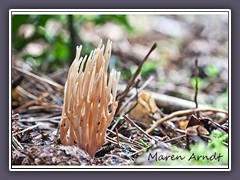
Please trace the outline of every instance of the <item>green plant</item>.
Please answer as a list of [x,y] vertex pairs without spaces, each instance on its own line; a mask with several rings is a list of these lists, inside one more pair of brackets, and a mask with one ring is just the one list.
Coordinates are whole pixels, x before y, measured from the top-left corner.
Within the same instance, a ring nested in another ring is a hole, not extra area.
[[[30,60],[36,67],[44,71],[54,71],[65,64],[70,65],[72,61],[76,44],[82,41],[82,39],[79,33],[77,33],[77,29],[84,25],[84,23],[90,22],[96,26],[100,26],[110,21],[114,22],[128,30],[128,32],[132,32],[132,27],[128,22],[127,15],[59,15],[12,15],[12,44],[13,52],[19,53],[23,60],[28,61]],[[35,55],[30,53],[25,50],[27,46],[34,42],[39,44],[43,47],[41,53]],[[93,49],[92,45],[88,43],[85,43],[85,47],[82,53],[85,55],[90,53],[91,49]],[[32,33],[28,37],[24,36],[24,32],[28,32],[30,28],[33,29]]]
[[140,139],[139,138],[139,142],[146,148],[150,147],[148,145],[144,140]]
[[154,71],[157,67],[157,63],[152,61],[149,61],[145,62],[140,72],[142,76],[143,75],[147,75]]
[[[175,158],[176,159],[158,161],[154,162],[154,165],[206,165],[228,165],[228,147],[226,147],[223,143],[228,141],[228,135],[224,134],[217,130],[213,130],[210,136],[210,142],[206,144],[207,143],[202,142],[194,145],[192,143],[190,146],[190,151],[184,150],[176,147],[172,147],[172,151]],[[178,158],[178,159],[175,157],[181,157],[182,159]]]
[[217,97],[216,99],[213,103],[213,105],[214,107],[227,110],[228,108],[228,90],[227,90],[219,96],[218,95],[218,99]]
[[[205,87],[206,83],[206,81],[200,77],[197,78],[198,84],[198,89],[201,90]],[[191,80],[191,85],[194,90],[196,86],[196,80],[194,76]]]
[[212,65],[209,65],[204,68],[204,72],[209,76],[207,77],[213,78],[219,75],[220,71],[219,70],[216,66]]

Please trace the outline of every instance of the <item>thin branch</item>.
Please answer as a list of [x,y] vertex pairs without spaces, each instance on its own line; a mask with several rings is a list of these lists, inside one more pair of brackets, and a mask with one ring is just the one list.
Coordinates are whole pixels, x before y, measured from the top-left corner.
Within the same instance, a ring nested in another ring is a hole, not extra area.
[[28,131],[37,127],[43,124],[41,123],[39,123],[35,125],[27,128],[21,131],[17,132],[11,135],[13,135],[13,136],[24,132]]
[[157,142],[158,140],[153,137],[147,133],[140,127],[135,123],[128,117],[125,115],[122,116],[135,127],[138,129],[136,130],[138,130],[142,133],[147,137],[150,139],[151,139]]
[[24,149],[20,142],[12,135],[12,138],[13,142],[12,140],[13,146],[14,144],[16,148],[19,149]]
[[[138,93],[139,93],[145,89],[148,85],[154,78],[154,76],[150,76],[147,80],[137,91],[137,92],[133,93],[126,101],[122,106],[120,110],[119,109],[118,114],[122,114],[121,113],[124,109],[132,100],[133,99],[137,97],[138,95]],[[135,107],[130,108],[132,109]],[[129,110],[128,114],[130,112]],[[127,114],[126,112],[125,114]]]
[[119,145],[120,147],[119,142],[117,142],[113,139],[107,136],[106,135],[106,140],[111,143],[119,147]]
[[[160,94],[155,92],[151,92],[151,95],[152,97],[155,101],[158,107],[160,107],[164,109],[167,108],[171,107],[171,111],[185,110],[186,109],[195,108],[195,103],[192,101],[187,100],[171,96],[163,94]],[[126,87],[126,85],[121,84],[117,86],[119,91],[123,91]],[[199,104],[199,108],[211,108],[210,106],[204,105],[203,104]],[[135,91],[131,90],[128,94],[129,95],[135,94]]]
[[45,105],[43,106],[32,106],[27,109],[32,110],[48,109],[62,109],[62,106],[54,105]]
[[[136,146],[137,145],[140,147],[142,147],[142,144],[137,141],[130,139],[126,137],[119,133],[118,134],[119,138],[124,139],[122,140],[128,141],[126,142]],[[106,130],[116,136],[116,133],[108,129]]]
[[220,131],[223,133],[227,133],[229,132],[218,123],[213,120],[214,119],[208,118],[204,118],[207,120],[211,122],[213,126],[214,126]]
[[[196,106],[196,110],[198,107],[197,97],[198,95],[198,76],[199,72],[198,67],[198,59],[196,59],[195,62],[195,84],[196,82],[195,87],[195,92],[194,101]],[[199,112],[196,112],[197,117],[199,118]]]
[[120,142],[119,144],[120,141],[119,140],[118,129],[116,127],[116,131],[117,141],[117,146],[120,147]]
[[163,143],[168,143],[172,141],[174,141],[178,139],[180,139],[184,137],[186,137],[185,133],[184,135],[181,135],[171,139],[163,141]]
[[120,120],[115,117],[114,118],[115,122],[112,126],[110,130],[113,131],[116,127]]
[[70,59],[73,60],[74,60],[75,48],[76,50],[75,46],[76,48],[75,35],[76,37],[74,26],[74,16],[72,15],[67,15],[68,24],[68,28],[70,33],[70,38],[68,44],[69,48],[69,52],[71,52],[70,55]]
[[56,122],[54,123],[58,122],[58,124],[60,119],[61,121],[61,116],[56,116],[54,117],[48,117],[34,118],[30,117],[32,118],[23,119],[17,120],[20,122],[38,122],[45,121]]
[[155,42],[153,45],[146,56],[145,57],[141,62],[138,67],[136,71],[132,77],[129,81],[126,88],[123,92],[118,95],[117,99],[119,100],[118,103],[118,107],[116,111],[117,114],[119,110],[119,107],[120,109],[122,104],[124,100],[124,99],[127,95],[129,91],[133,85],[135,80],[139,74],[144,63],[148,58],[149,56],[152,52],[157,46],[157,45]]
[[37,98],[36,96],[30,93],[24,89],[20,86],[19,86],[15,89],[24,96],[28,97],[34,100],[38,99]]
[[17,78],[17,79],[12,82],[12,89],[14,89],[21,84],[21,83],[25,77],[22,75],[21,76]]
[[153,124],[150,128],[145,131],[149,134],[153,131],[155,131],[153,130],[162,124],[162,123],[171,119],[175,117],[182,116],[190,115],[194,113],[195,112],[209,112],[209,111],[217,113],[222,113],[228,115],[228,112],[223,110],[215,109],[211,108],[205,109],[197,108],[199,109],[195,109],[183,110],[174,112],[169,115],[164,117],[161,119],[160,119]]
[[16,66],[12,66],[12,68],[31,77],[39,81],[41,81],[49,84],[53,86],[58,89],[63,90],[64,88],[63,86],[57,83],[52,80],[44,78],[30,72],[20,68]]
[[144,148],[131,154],[130,156],[132,156],[139,155],[139,154],[144,152],[148,150],[150,147],[146,147],[148,148]]
[[19,112],[20,110],[28,107],[32,105],[40,103],[42,100],[52,94],[48,92],[44,93],[42,94],[44,95],[42,95],[38,98],[36,100],[32,100],[27,102],[19,107],[15,109],[14,110],[15,113]]

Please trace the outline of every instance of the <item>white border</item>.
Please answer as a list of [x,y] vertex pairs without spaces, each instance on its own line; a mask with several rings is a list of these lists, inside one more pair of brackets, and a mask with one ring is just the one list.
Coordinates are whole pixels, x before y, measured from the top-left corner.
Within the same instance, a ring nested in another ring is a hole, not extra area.
[[118,14],[136,14],[140,15],[149,14],[147,15],[156,14],[161,14],[170,15],[174,14],[191,15],[222,15],[227,14],[231,10],[227,9],[206,9],[204,13],[203,11],[205,10],[193,9],[166,9],[100,9],[81,9],[83,10],[75,9],[71,9],[71,11],[64,9],[39,9],[35,10],[27,9],[11,9],[13,15],[20,14],[35,14],[39,15],[46,14],[69,14],[67,13],[76,14],[115,14],[116,10]]
[[232,98],[231,93],[231,64],[232,60],[231,55],[231,38],[232,40],[231,33],[231,10],[229,10],[229,18],[228,16],[229,20],[228,22],[229,24],[229,31],[228,36],[229,34],[228,45],[228,64],[229,62],[228,67],[228,81],[229,79],[228,90],[229,95],[228,98],[228,107],[229,119],[228,123],[229,123],[229,152],[228,150],[229,154],[229,170],[231,170],[231,161],[232,157],[231,153],[232,141],[232,132],[231,134],[232,130],[232,123],[231,119],[232,115],[231,108],[231,96]]
[[[228,168],[228,166],[121,166],[117,167],[111,166],[50,166],[45,166],[47,165],[41,166],[30,166],[14,165],[12,170],[11,168],[10,171],[229,171],[229,169],[222,169],[224,168]],[[23,169],[25,168],[30,168],[28,169]],[[103,168],[105,169],[100,169]],[[183,168],[185,169],[180,169]]]
[[[228,49],[229,57],[228,61],[229,63],[228,69],[229,87],[228,94],[229,92],[229,117],[231,117],[231,10],[229,9],[166,9],[105,9],[101,10],[97,9],[71,9],[71,11],[64,9],[39,9],[35,10],[29,9],[10,9],[9,12],[9,82],[13,81],[12,80],[11,73],[11,41],[12,43],[11,34],[11,15],[28,14],[39,14],[37,15],[46,14],[117,14],[112,11],[117,11],[118,14],[128,14],[145,15],[162,14],[167,15],[171,14],[192,15],[229,15],[229,45]],[[229,141],[229,166],[119,166],[115,167],[111,166],[20,166],[11,164],[11,101],[11,83],[9,83],[9,170],[12,171],[230,171],[231,169],[231,121],[229,121],[229,132],[230,136]],[[23,169],[27,167],[29,169]],[[50,169],[54,167],[56,169]],[[103,167],[105,169],[99,169]],[[185,168],[187,169],[180,169]],[[229,169],[222,169],[227,168]]]

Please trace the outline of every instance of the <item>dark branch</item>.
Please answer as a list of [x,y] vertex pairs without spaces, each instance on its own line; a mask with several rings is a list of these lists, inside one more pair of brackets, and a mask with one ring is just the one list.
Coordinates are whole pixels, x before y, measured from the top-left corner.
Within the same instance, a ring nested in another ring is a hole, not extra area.
[[141,62],[138,67],[136,71],[132,77],[129,81],[127,85],[127,86],[123,92],[119,94],[117,98],[118,100],[118,107],[116,111],[116,115],[118,113],[119,109],[120,109],[125,97],[126,97],[128,93],[134,84],[134,82],[139,74],[144,63],[148,58],[149,56],[152,52],[157,46],[157,45],[155,42],[153,45],[146,56],[145,57]]

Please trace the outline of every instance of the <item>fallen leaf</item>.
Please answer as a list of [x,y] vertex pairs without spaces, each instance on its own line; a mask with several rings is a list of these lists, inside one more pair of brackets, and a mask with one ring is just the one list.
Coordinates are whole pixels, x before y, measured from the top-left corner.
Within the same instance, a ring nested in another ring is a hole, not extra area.
[[[154,119],[153,116],[156,118],[160,118],[161,117],[159,113],[158,112],[158,108],[155,101],[151,96],[150,92],[145,91],[138,93],[138,101],[136,106],[130,111],[128,115],[132,119],[136,122],[140,124],[141,124],[147,128],[152,124]],[[133,102],[134,105],[137,102]]]

